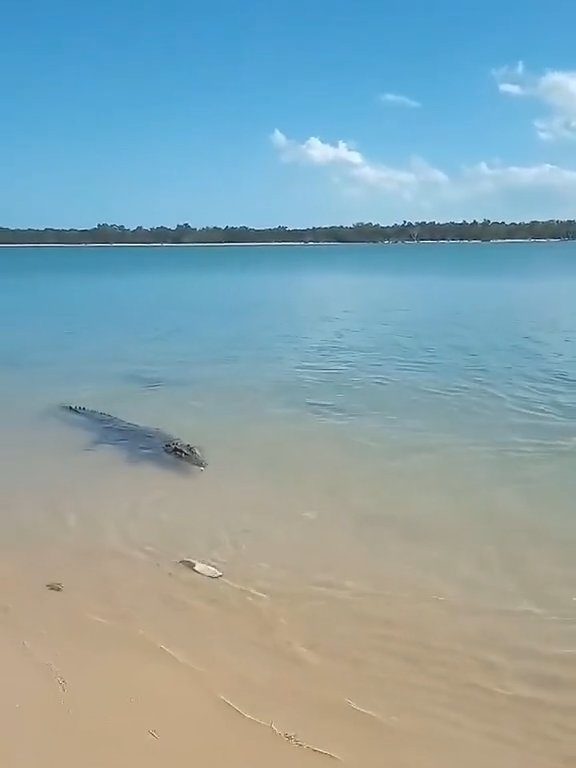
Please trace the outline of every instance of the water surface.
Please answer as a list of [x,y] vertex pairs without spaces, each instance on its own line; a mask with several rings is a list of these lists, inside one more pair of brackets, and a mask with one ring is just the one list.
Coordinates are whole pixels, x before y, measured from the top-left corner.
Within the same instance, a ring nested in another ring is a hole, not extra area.
[[[166,605],[140,603],[132,564],[138,561],[166,571],[178,557],[200,556],[220,566],[238,588],[230,636],[242,629],[245,645],[235,651],[253,676],[238,686],[249,699],[287,708],[279,681],[250,690],[265,662],[250,656],[256,631],[276,670],[289,661],[303,688],[291,716],[306,710],[319,730],[333,719],[349,759],[376,766],[384,743],[402,764],[433,766],[466,757],[467,765],[566,766],[574,750],[576,618],[575,515],[576,471],[576,247],[561,242],[273,248],[0,248],[0,545],[6,556],[30,564],[58,562],[77,575],[89,551],[96,583],[120,568],[126,593],[109,598],[157,633],[160,626],[182,647],[188,632]],[[55,405],[71,401],[164,429],[202,446],[210,461],[208,472],[186,474],[113,445],[92,445],[92,434],[59,418]],[[368,738],[355,720],[360,711],[332,712],[349,698],[385,719]],[[230,621],[230,597],[213,592],[214,621]],[[311,703],[317,689],[326,691],[324,721]],[[230,649],[223,639],[218,669]],[[268,597],[252,616],[257,594]]]

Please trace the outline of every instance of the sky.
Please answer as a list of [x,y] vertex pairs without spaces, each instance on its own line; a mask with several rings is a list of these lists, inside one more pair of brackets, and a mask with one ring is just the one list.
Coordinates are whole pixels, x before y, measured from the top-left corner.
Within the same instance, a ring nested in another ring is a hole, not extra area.
[[424,0],[307,0],[113,1],[90,3],[66,0],[2,0],[0,58],[0,227],[87,227],[103,222],[133,226],[190,225],[307,226],[367,221],[576,218],[576,2]]

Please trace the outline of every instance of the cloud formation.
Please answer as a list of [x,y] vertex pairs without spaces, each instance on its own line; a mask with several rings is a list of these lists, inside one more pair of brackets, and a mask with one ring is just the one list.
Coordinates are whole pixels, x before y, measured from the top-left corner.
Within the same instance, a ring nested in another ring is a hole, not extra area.
[[547,163],[529,166],[519,166],[489,165],[483,161],[476,165],[463,171],[463,178],[472,182],[475,188],[479,190],[490,191],[497,189],[528,189],[532,188],[564,190],[573,192],[576,188],[576,171]]
[[289,138],[277,128],[271,135],[271,140],[283,161],[320,166],[328,166],[341,173],[341,178],[357,186],[378,189],[399,194],[409,200],[420,187],[427,185],[442,185],[448,182],[448,177],[441,171],[431,166],[422,160],[415,158],[404,168],[393,167],[368,161],[361,152],[353,148],[347,142],[340,140],[333,145],[313,136],[301,143]]
[[323,142],[316,137],[311,137],[301,144],[288,139],[280,130],[275,129],[271,136],[272,143],[279,151],[283,159],[290,161],[300,161],[318,165],[328,165],[332,164],[354,166],[361,166],[364,162],[362,155],[356,150],[352,148],[344,141],[339,141],[334,145]]
[[527,72],[522,61],[515,66],[502,68],[493,73],[501,93],[516,97],[527,97],[535,99],[548,108],[549,115],[536,119],[533,124],[539,137],[545,141],[553,141],[563,139],[576,139],[576,71],[564,70],[548,70],[537,77]]
[[412,108],[419,108],[422,106],[420,102],[407,96],[388,92],[381,95],[380,100],[385,103],[397,106]]
[[573,196],[576,191],[576,171],[548,163],[525,166],[519,166],[480,162],[474,165],[460,168],[452,174],[433,166],[420,158],[412,158],[404,167],[395,167],[370,161],[359,151],[343,140],[331,144],[313,136],[300,143],[276,129],[270,138],[280,157],[285,162],[320,167],[332,170],[336,181],[356,190],[366,190],[417,202],[425,202],[431,198],[451,201],[489,196],[508,191],[534,190],[541,193],[548,191],[556,194]]

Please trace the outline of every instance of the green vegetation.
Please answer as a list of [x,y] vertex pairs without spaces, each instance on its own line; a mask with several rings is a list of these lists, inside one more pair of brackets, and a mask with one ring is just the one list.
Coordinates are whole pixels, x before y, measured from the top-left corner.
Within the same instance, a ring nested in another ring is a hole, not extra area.
[[121,225],[101,224],[91,229],[18,229],[0,228],[0,244],[8,245],[31,244],[160,244],[202,244],[283,243],[305,242],[310,243],[366,243],[432,241],[479,241],[529,239],[543,240],[548,239],[576,240],[576,220],[557,220],[510,223],[485,220],[466,222],[405,222],[387,226],[370,223],[358,223],[351,226],[335,226],[294,229],[283,227],[256,229],[245,227],[206,227],[198,229],[184,223],[174,228],[161,227],[129,229]]

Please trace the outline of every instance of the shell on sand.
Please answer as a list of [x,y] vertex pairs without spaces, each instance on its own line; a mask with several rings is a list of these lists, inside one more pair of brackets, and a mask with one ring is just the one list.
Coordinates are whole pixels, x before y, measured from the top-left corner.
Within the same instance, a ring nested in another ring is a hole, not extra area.
[[204,563],[190,559],[182,559],[178,563],[206,577],[213,578],[220,578],[223,574],[214,567]]

